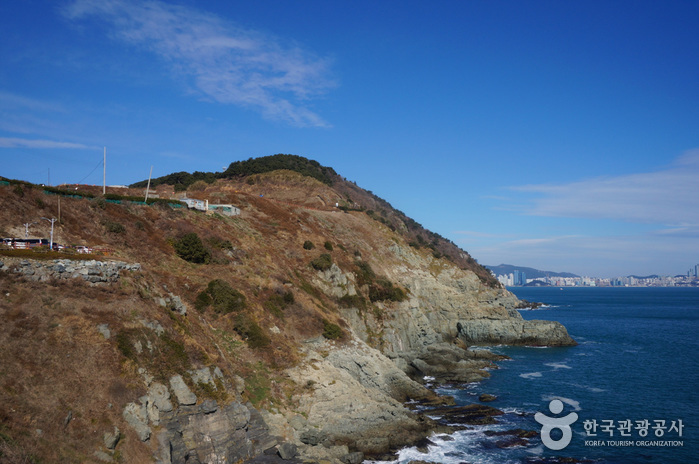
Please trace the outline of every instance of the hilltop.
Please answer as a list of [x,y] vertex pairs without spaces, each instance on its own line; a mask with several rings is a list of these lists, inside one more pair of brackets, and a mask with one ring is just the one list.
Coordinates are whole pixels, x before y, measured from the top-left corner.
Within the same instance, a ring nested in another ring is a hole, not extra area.
[[[427,229],[399,210],[392,207],[390,203],[340,176],[331,168],[297,155],[279,154],[270,156],[234,162],[222,173],[200,172],[189,173],[180,172],[152,179],[150,184],[152,188],[162,185],[171,185],[175,192],[191,189],[195,191],[205,190],[218,180],[224,180],[229,187],[239,192],[262,195],[270,199],[313,208],[330,209],[337,208],[345,212],[364,212],[370,217],[382,223],[401,236],[414,248],[428,248],[437,258],[444,257],[463,269],[472,270],[486,285],[495,286],[499,285],[487,269],[480,265],[466,252],[444,237]],[[264,175],[276,171],[291,171],[303,177],[275,176]],[[132,189],[145,188],[148,181],[144,180],[130,185]],[[319,181],[314,183],[311,179]]]
[[[22,237],[25,223],[37,222],[30,233],[47,237],[49,224],[40,217],[56,218],[54,242],[101,248],[101,256],[0,249],[0,316],[4,322],[0,343],[3,366],[0,370],[0,455],[5,462],[227,462],[248,461],[272,449],[285,457],[298,453],[307,462],[355,462],[363,456],[380,456],[440,428],[432,420],[405,407],[404,402],[447,403],[419,382],[426,374],[444,383],[481,380],[498,357],[468,346],[486,344],[574,345],[561,324],[545,321],[524,321],[515,309],[520,302],[462,250],[413,221],[387,203],[313,161],[285,154],[233,164],[223,175],[191,174],[179,183],[167,176],[150,183],[158,198],[143,204],[143,187],[101,190],[82,186],[48,188],[9,180],[1,186],[0,235]],[[179,193],[214,204],[234,204],[242,213],[233,217],[188,209],[172,198]]]

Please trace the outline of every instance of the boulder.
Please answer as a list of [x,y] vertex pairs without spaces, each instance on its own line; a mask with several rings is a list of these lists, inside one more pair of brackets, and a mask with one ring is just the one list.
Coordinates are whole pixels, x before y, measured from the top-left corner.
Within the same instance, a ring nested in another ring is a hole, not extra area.
[[281,458],[285,460],[290,460],[294,458],[297,454],[297,446],[291,443],[282,443],[278,449],[278,453]]
[[180,405],[192,405],[196,404],[197,398],[195,394],[191,391],[184,381],[181,375],[177,374],[170,378],[170,385]]

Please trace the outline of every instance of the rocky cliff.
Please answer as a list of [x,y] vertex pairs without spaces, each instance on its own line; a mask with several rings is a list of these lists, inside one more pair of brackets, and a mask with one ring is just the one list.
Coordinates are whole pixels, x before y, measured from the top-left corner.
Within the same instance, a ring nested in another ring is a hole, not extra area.
[[[68,244],[100,245],[113,251],[111,256],[91,256],[88,261],[62,254],[2,251],[0,313],[6,327],[0,334],[4,369],[0,370],[0,453],[10,463],[38,457],[48,462],[275,462],[359,462],[367,455],[378,456],[444,428],[410,409],[405,403],[448,404],[423,385],[425,375],[443,382],[471,382],[485,377],[500,357],[472,346],[493,344],[570,345],[575,343],[559,323],[523,320],[515,309],[519,300],[491,279],[465,252],[408,219],[385,202],[343,180],[325,181],[290,171],[273,171],[192,186],[188,196],[238,205],[244,213],[234,218],[177,208],[165,202],[149,206],[97,196],[63,196],[55,241]],[[36,185],[18,184],[0,188],[6,208],[0,214],[0,232],[7,237],[20,234],[19,224],[51,213],[60,194],[49,195]]]

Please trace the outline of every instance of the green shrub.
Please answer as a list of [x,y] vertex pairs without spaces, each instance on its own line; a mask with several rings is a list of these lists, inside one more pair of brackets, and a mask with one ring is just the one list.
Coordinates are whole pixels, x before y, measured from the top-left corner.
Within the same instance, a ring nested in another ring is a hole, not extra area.
[[315,246],[312,241],[306,240],[303,245],[303,248],[307,250],[311,250],[315,248]]
[[371,267],[368,262],[362,261],[357,261],[356,264],[356,268],[354,272],[357,279],[356,281],[358,286],[362,287],[361,286],[370,284],[374,281],[376,277],[375,273]]
[[241,314],[237,316],[234,329],[240,336],[245,338],[248,344],[252,348],[263,348],[271,344],[271,340],[264,332],[257,322],[247,314]]
[[378,278],[374,283],[369,286],[369,298],[372,302],[389,300],[399,302],[407,299],[407,295],[403,289],[394,286],[391,282],[384,278]]
[[[221,314],[227,314],[233,312],[237,312],[245,308],[247,304],[245,296],[237,290],[232,288],[228,283],[220,279],[210,281],[206,289],[203,293],[207,293],[210,299],[210,304],[213,305],[214,311]],[[209,300],[204,296],[198,296],[197,300],[204,309],[207,305],[203,306]]]
[[351,308],[366,309],[366,300],[361,296],[356,294],[354,295],[345,295],[341,297],[338,301],[338,305],[342,308]]
[[333,251],[333,246],[331,242],[329,241],[325,241],[324,246],[325,249],[329,251]]
[[342,338],[344,334],[341,328],[336,324],[332,323],[325,319],[323,321],[324,329],[322,336],[330,340],[334,340]]
[[119,332],[116,336],[117,347],[123,356],[128,359],[135,360],[136,358],[136,353],[130,340],[128,334],[123,332]]
[[194,306],[200,312],[202,312],[209,306],[214,302],[208,292],[206,290],[199,293],[196,298]]
[[197,233],[188,233],[174,243],[175,250],[179,257],[190,262],[202,264],[208,264],[211,260],[211,254],[207,248],[203,244]]
[[109,220],[105,220],[103,223],[104,227],[106,228],[107,232],[118,234],[122,234],[126,232],[126,228],[121,224],[120,223]]
[[332,264],[332,257],[328,254],[324,253],[315,259],[311,261],[310,265],[315,269],[321,271],[325,271],[331,268]]

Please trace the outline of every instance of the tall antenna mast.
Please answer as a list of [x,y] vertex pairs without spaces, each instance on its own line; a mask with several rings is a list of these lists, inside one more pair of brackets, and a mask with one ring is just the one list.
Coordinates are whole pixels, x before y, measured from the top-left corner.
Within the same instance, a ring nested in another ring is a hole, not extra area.
[[103,195],[106,194],[106,145],[104,148],[103,168]]

